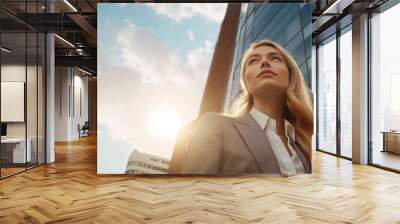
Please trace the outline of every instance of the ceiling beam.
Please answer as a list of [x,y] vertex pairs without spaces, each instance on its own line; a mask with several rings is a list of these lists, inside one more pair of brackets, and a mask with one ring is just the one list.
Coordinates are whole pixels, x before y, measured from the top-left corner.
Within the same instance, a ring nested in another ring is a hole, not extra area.
[[55,56],[55,65],[58,66],[76,66],[87,67],[94,71],[96,71],[97,65],[97,61],[95,57],[85,56]]
[[83,29],[86,33],[87,34],[92,38],[96,38],[97,34],[97,32],[96,28],[91,25],[87,20],[87,19],[80,14],[70,13],[72,14],[67,14],[67,16]]

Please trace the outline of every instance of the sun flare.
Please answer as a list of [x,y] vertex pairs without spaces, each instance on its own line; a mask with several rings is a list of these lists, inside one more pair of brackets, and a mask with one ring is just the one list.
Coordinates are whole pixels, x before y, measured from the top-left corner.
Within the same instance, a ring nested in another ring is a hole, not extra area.
[[162,111],[157,111],[149,114],[147,118],[147,133],[151,135],[152,136],[159,137],[163,137],[173,139],[175,138],[178,132],[181,125],[181,122],[176,112],[171,110],[166,110]]

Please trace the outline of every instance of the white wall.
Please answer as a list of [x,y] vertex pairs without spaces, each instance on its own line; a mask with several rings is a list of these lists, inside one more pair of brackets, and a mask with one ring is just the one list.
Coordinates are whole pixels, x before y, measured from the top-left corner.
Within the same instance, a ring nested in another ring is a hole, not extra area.
[[83,74],[81,73],[77,73],[80,75],[76,75],[76,71],[75,69],[74,82],[74,97],[73,97],[75,101],[74,104],[72,120],[72,127],[73,127],[71,131],[72,136],[77,137],[79,136],[78,130],[77,128],[78,124],[83,125],[85,121],[88,121],[88,77],[86,76],[84,77],[79,74]]
[[88,78],[81,72],[75,68],[69,67],[56,67],[55,99],[55,121],[56,125],[55,129],[55,141],[67,141],[79,138],[78,128],[78,124],[83,125],[88,119]]
[[55,70],[55,141],[68,141],[68,122],[67,124],[69,114],[68,109],[69,105],[68,102],[69,98],[68,93],[68,86],[70,82],[69,80],[70,78],[68,74],[68,67],[56,67]]

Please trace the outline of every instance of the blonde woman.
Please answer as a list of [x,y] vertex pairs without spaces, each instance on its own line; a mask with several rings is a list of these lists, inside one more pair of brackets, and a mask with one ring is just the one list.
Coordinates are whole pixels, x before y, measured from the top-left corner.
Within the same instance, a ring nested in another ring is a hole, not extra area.
[[[178,138],[170,167],[170,173],[193,174],[232,174],[255,173],[279,173],[286,177],[300,173],[311,173],[311,139],[313,131],[313,116],[310,92],[304,81],[302,74],[293,58],[281,46],[271,41],[263,40],[251,44],[244,54],[241,62],[240,81],[243,93],[237,115],[233,117],[226,116],[215,113],[206,113],[190,126],[192,133],[188,132]],[[189,139],[185,143],[184,139]]]

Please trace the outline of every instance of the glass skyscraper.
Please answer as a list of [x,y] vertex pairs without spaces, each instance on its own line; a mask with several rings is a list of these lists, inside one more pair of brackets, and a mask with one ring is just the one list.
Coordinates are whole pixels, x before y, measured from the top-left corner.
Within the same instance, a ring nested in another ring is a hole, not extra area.
[[251,43],[258,40],[267,39],[271,40],[279,44],[289,52],[296,61],[300,68],[307,84],[311,89],[311,43],[312,39],[311,30],[311,12],[312,8],[311,4],[303,3],[295,4],[273,3],[266,4],[260,3],[242,3],[241,11],[238,30],[236,38],[235,53],[231,69],[231,73],[225,101],[225,111],[229,109],[240,94],[240,63],[241,57],[245,50],[249,47]]

